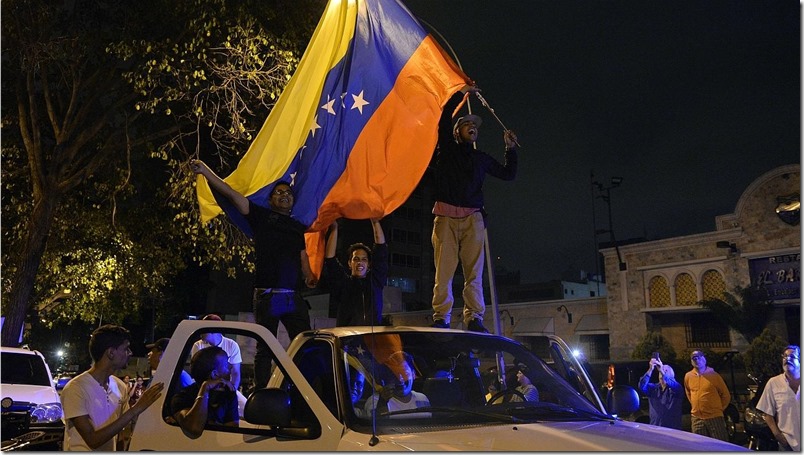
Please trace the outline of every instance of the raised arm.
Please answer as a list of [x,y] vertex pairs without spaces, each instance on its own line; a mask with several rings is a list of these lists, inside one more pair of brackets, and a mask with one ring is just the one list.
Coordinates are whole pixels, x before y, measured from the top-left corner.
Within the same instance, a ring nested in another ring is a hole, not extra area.
[[448,99],[443,108],[440,118],[438,128],[438,137],[439,145],[446,142],[454,141],[453,130],[453,113],[463,100],[467,93],[471,93],[478,92],[479,90],[476,85],[471,85],[467,84]]
[[325,258],[329,259],[335,257],[337,248],[338,232],[338,225],[337,220],[331,224],[330,231],[327,237],[325,254]]
[[229,185],[219,177],[201,160],[191,160],[190,165],[191,169],[197,174],[203,175],[213,189],[226,197],[236,208],[241,214],[246,215],[249,213],[249,202],[247,198],[236,191]]
[[208,421],[209,395],[211,390],[218,388],[226,388],[234,390],[230,382],[220,378],[216,379],[208,379],[201,384],[198,394],[191,407],[180,410],[175,413],[174,417],[189,438],[196,439],[202,435]]
[[380,223],[380,218],[372,218],[371,220],[374,236],[374,244],[385,244],[385,237],[384,232]]
[[300,251],[301,257],[301,268],[305,283],[308,288],[312,288],[317,287],[318,281],[312,271],[308,255],[306,249]]

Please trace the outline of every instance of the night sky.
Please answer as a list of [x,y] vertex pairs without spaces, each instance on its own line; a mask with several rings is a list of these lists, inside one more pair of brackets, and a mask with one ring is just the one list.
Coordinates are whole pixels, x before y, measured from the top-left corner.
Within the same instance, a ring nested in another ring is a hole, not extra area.
[[[615,175],[624,179],[611,193],[613,226],[618,240],[641,237],[654,240],[715,230],[715,216],[733,212],[744,189],[764,173],[780,165],[800,163],[801,140],[800,99],[800,4],[792,1],[664,1],[402,0],[414,14],[431,25],[449,42],[466,74],[476,81],[486,99],[507,127],[515,131],[522,146],[517,180],[507,183],[489,176],[485,185],[491,251],[501,266],[522,272],[522,283],[556,279],[569,267],[595,272],[593,209],[590,172],[604,185]],[[484,119],[478,147],[502,161],[502,127],[476,99],[471,108]],[[607,205],[599,199],[594,203],[598,229],[608,228]]]

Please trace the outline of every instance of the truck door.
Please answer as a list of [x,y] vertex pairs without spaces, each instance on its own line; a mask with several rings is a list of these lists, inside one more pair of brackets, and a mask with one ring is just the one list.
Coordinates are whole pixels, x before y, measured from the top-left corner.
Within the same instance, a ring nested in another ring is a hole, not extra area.
[[[166,383],[164,395],[139,417],[132,436],[130,450],[191,451],[331,451],[337,449],[344,427],[319,396],[320,391],[314,390],[273,335],[266,329],[256,324],[241,322],[203,321],[182,321],[170,341],[167,349],[163,355],[153,381]],[[263,340],[271,350],[275,374],[281,374],[285,379],[283,384],[295,393],[288,393],[293,419],[290,424],[291,431],[283,431],[246,421],[242,416],[237,426],[208,424],[198,438],[193,439],[184,433],[173,416],[176,410],[171,403],[181,387],[181,371],[190,371],[194,343],[205,333],[214,332],[236,341],[241,350],[241,388],[246,398],[250,395],[253,385],[254,357],[258,340]]]

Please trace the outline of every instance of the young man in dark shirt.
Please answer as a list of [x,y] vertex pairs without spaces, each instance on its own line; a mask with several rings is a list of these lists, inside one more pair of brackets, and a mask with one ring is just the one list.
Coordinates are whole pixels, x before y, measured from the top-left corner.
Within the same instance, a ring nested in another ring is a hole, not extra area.
[[338,226],[337,221],[332,224],[327,240],[324,266],[326,280],[330,289],[332,298],[338,302],[336,326],[378,325],[382,322],[383,289],[386,283],[388,272],[388,251],[383,230],[378,219],[371,219],[374,235],[374,244],[373,251],[360,242],[349,246],[349,274],[335,257],[338,237]]
[[466,85],[448,100],[443,109],[438,128],[438,143],[432,167],[435,178],[435,204],[432,212],[435,216],[432,236],[436,273],[432,300],[434,327],[449,328],[453,303],[452,282],[459,259],[463,268],[465,279],[463,293],[464,302],[463,321],[468,331],[487,332],[482,323],[485,307],[482,284],[485,236],[484,205],[482,187],[486,174],[505,180],[514,180],[517,169],[517,143],[515,134],[509,130],[504,131],[505,153],[505,163],[501,164],[489,155],[475,149],[474,145],[478,137],[481,120],[478,116],[468,115],[461,117],[453,124],[452,115],[466,93],[478,92],[477,87]]
[[[309,307],[296,291],[302,275],[308,288],[316,285],[305,247],[304,233],[307,228],[290,216],[294,201],[294,194],[289,184],[283,181],[277,182],[271,192],[269,201],[270,209],[257,205],[236,191],[213,172],[201,160],[192,160],[190,169],[206,178],[211,188],[226,197],[247,220],[254,233],[255,267],[255,283],[253,301],[255,321],[267,328],[276,336],[279,322],[283,323],[291,341],[302,331],[310,330]],[[267,346],[259,340],[255,357],[255,385],[262,388],[266,385],[270,374],[271,354]]]

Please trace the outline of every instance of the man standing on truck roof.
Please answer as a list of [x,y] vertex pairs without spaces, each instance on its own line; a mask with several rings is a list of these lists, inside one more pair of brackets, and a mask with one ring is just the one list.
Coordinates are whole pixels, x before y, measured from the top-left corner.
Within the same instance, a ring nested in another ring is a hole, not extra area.
[[[200,160],[192,160],[190,166],[193,172],[204,176],[212,189],[227,198],[246,219],[254,233],[255,269],[253,304],[255,322],[267,328],[273,335],[277,337],[279,321],[285,326],[291,341],[301,332],[311,329],[308,304],[296,291],[302,276],[307,287],[314,287],[317,281],[312,272],[306,250],[304,235],[306,227],[290,216],[295,200],[293,190],[288,182],[280,181],[274,184],[269,196],[270,209],[258,205],[236,191]],[[258,340],[254,363],[255,373],[255,387],[264,388],[269,380],[272,358],[270,350],[264,342]]]
[[383,292],[388,273],[388,250],[383,229],[378,218],[371,218],[374,237],[373,249],[361,243],[352,244],[348,249],[349,263],[348,274],[344,269],[336,257],[338,234],[338,220],[332,223],[326,244],[324,267],[325,271],[324,278],[330,290],[331,298],[338,302],[336,326],[380,325],[382,320]]
[[482,283],[485,239],[485,221],[484,198],[482,189],[486,174],[505,180],[513,180],[517,172],[517,136],[510,130],[504,131],[505,157],[503,165],[487,154],[475,149],[482,118],[475,115],[465,115],[453,123],[452,115],[467,93],[476,93],[480,90],[474,85],[466,85],[454,95],[444,105],[438,128],[438,144],[432,163],[435,179],[433,215],[435,215],[431,240],[434,250],[435,276],[432,301],[433,315],[432,327],[449,328],[454,299],[451,288],[458,263],[462,265],[464,277],[463,297],[464,301],[463,318],[464,326],[468,331],[489,332],[482,323],[485,311]]

